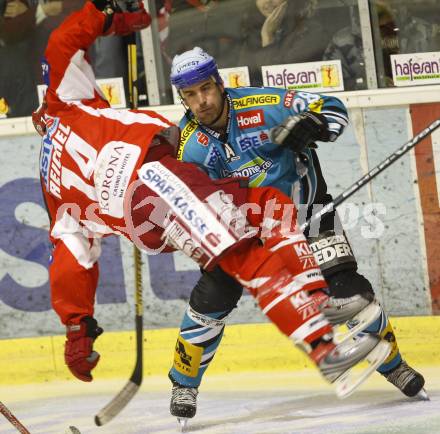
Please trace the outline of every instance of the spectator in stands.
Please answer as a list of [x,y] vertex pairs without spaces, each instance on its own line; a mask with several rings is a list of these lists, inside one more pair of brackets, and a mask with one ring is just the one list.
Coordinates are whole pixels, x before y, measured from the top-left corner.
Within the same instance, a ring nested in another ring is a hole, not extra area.
[[318,0],[255,0],[250,3],[242,24],[243,34],[243,41],[239,61],[239,65],[248,65],[250,69],[251,85],[262,85],[260,66],[267,65],[298,63],[320,61],[326,46],[327,37],[323,25],[316,20],[315,15]]
[[[8,117],[29,116],[38,104],[37,85],[42,84],[41,77],[41,59],[50,33],[59,26],[65,17],[82,6],[85,0],[52,0],[46,1],[40,0],[0,0],[0,58],[2,59],[0,71],[0,117]],[[116,36],[98,39],[91,53],[97,78],[122,77],[127,78],[127,61],[126,46],[122,37]]]
[[46,1],[40,0],[0,0],[0,57],[2,61],[0,71],[0,98],[1,102],[0,113],[8,117],[29,116],[38,104],[37,89],[37,84],[41,84],[40,79],[41,73],[40,60],[49,35],[71,11],[79,7],[85,0],[52,0]]
[[393,86],[390,55],[395,54],[400,54],[435,51],[440,50],[438,38],[438,27],[421,18],[415,16],[405,3],[386,0],[375,0],[375,12],[377,15],[377,21],[379,25],[379,37],[383,60],[383,72],[385,79],[385,85],[389,86]]
[[[417,10],[412,11],[405,3],[386,0],[375,0],[372,11],[375,15],[378,29],[373,28],[373,32],[376,42],[376,50],[382,50],[383,71],[379,70],[379,76],[382,86],[393,86],[390,55],[397,54],[436,51],[440,50],[440,35],[439,26],[435,24],[414,16]],[[342,29],[333,36],[324,54],[325,59],[340,59],[342,63],[345,87],[347,89],[366,89],[366,81],[364,65],[364,55],[360,30],[358,8],[352,8],[352,25]]]
[[[156,12],[158,19],[159,36],[163,63],[163,74],[169,77],[172,58],[177,54],[184,52],[198,46],[211,53],[215,56],[221,68],[234,67],[239,66],[237,53],[239,52],[241,43],[241,20],[247,4],[250,0],[156,0]],[[171,83],[167,80],[163,84],[165,93],[169,101],[172,101]]]
[[36,7],[22,0],[3,0],[0,4],[0,57],[1,61],[0,74],[0,117],[24,116],[30,115],[38,104],[34,75],[29,73],[30,65],[29,60],[32,55],[32,49],[30,43],[30,37],[35,27],[35,15]]
[[240,46],[240,34],[241,18],[246,2],[239,1],[199,0],[172,1],[172,7],[169,19],[169,35],[166,47],[169,60],[177,54],[198,46],[213,54],[221,67],[232,67],[237,66],[237,51]]
[[26,38],[32,31],[35,25],[35,15],[36,5],[31,6],[28,2],[20,0],[0,0],[0,46],[10,45],[14,43],[19,42]]
[[344,88],[347,90],[366,89],[367,85],[363,47],[360,25],[359,13],[358,8],[352,6],[350,9],[351,25],[343,28],[336,32],[331,39],[323,55],[324,60],[328,59],[330,60],[337,59],[341,60],[342,69],[344,81]]
[[[397,39],[398,53],[405,53],[437,51],[440,49],[439,44],[439,25],[428,21],[417,16],[417,5],[408,6],[408,1],[407,3],[388,0],[375,0],[375,6],[377,15],[383,41],[381,46],[386,49],[387,45],[384,41],[391,34],[393,39]],[[395,24],[393,29],[395,34],[391,33],[391,27]],[[385,30],[389,30],[387,34]]]

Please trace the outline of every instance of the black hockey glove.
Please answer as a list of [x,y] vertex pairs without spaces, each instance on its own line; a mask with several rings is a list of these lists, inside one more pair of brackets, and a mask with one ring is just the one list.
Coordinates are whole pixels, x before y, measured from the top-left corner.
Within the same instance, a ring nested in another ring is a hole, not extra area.
[[104,13],[105,17],[105,21],[103,31],[104,34],[106,34],[112,25],[114,16],[114,14],[122,11],[118,4],[116,0],[92,0],[92,2],[96,8]]
[[121,12],[121,8],[116,0],[92,0],[92,2],[98,10],[105,12],[105,13],[110,15],[114,13],[115,12]]
[[110,13],[119,12],[135,12],[143,8],[142,0],[92,0],[93,3],[98,10],[106,12],[109,11]]
[[313,112],[304,112],[297,115],[287,117],[278,127],[273,128],[271,135],[273,143],[280,145],[287,146],[295,152],[300,152],[307,147],[315,147],[314,142],[318,140],[321,141],[328,141],[331,139],[329,133],[327,120],[324,115]]

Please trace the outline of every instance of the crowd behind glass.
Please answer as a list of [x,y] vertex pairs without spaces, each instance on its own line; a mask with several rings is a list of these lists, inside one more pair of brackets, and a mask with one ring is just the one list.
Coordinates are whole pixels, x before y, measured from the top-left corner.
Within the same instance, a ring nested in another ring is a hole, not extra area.
[[[145,74],[153,74],[160,91],[160,105],[173,103],[168,76],[171,61],[174,55],[198,45],[216,58],[220,68],[248,66],[251,85],[262,85],[261,66],[310,62],[337,59],[341,61],[345,90],[367,90],[366,64],[359,9],[357,0],[148,0],[148,8],[156,18],[153,35],[153,42],[160,53],[158,70],[144,72],[142,50],[138,49],[141,104],[148,105]],[[85,0],[0,0],[0,117],[29,116],[38,105],[37,85],[41,84],[40,63],[49,34],[70,13],[82,5]],[[374,53],[373,59],[378,87],[393,87],[390,54],[440,52],[440,0],[369,0],[369,15]],[[119,37],[104,37],[97,41],[90,55],[98,78],[123,77],[127,89],[126,41]]]

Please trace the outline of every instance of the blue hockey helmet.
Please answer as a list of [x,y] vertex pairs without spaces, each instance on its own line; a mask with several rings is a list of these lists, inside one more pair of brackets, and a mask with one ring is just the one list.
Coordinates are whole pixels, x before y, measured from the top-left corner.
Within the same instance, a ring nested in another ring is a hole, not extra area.
[[170,78],[173,85],[179,90],[193,85],[209,79],[211,76],[219,84],[224,84],[219,74],[217,64],[214,58],[198,47],[192,49],[174,57],[172,62]]

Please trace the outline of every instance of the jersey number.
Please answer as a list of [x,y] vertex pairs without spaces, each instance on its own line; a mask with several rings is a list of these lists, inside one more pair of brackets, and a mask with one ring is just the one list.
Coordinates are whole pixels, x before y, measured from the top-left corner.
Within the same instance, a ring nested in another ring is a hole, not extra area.
[[[65,145],[65,149],[77,165],[81,173],[86,180],[90,180],[94,169],[97,157],[97,151],[90,145],[73,132],[72,131]],[[98,200],[94,186],[87,183],[79,176],[74,172],[63,166],[61,181],[64,187],[69,190],[73,187],[84,193],[89,199],[95,202]]]

